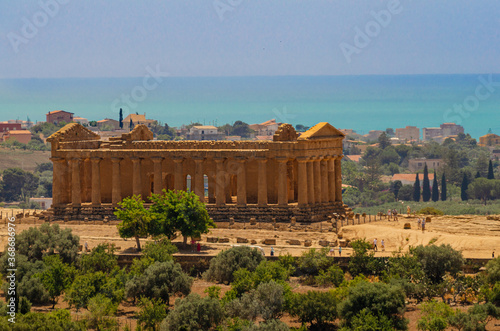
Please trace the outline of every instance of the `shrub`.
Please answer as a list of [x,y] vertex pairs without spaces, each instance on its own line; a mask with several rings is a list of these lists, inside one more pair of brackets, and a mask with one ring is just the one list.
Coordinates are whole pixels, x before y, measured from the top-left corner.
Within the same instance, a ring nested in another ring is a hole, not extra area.
[[490,303],[486,304],[482,305],[477,304],[469,308],[467,313],[457,310],[454,315],[449,317],[449,324],[459,330],[486,330],[485,326],[489,321],[493,317],[498,318],[500,313],[499,309]]
[[191,331],[208,330],[213,327],[220,324],[223,318],[223,310],[218,300],[209,297],[203,298],[196,294],[191,294],[183,299],[177,299],[174,308],[163,321],[160,326],[160,330],[165,331]]
[[374,255],[374,251],[371,251],[371,244],[364,239],[360,239],[352,242],[351,244],[354,252],[349,261],[348,267],[350,273],[354,276],[361,274],[367,275],[371,274],[375,274],[381,271],[381,266],[379,260],[375,259]]
[[432,300],[421,305],[422,317],[418,321],[418,330],[427,330],[432,331],[445,330],[448,326],[448,318],[454,315],[453,311],[445,302],[439,302]]
[[0,319],[0,330],[11,330],[15,331],[34,330],[55,330],[60,331],[64,330],[81,331],[87,330],[82,322],[76,322],[71,320],[70,312],[67,310],[56,310],[46,313],[36,313],[30,312],[26,314],[16,316],[15,325],[9,322],[5,319]]
[[420,214],[427,215],[444,215],[443,211],[440,210],[432,207],[426,207],[421,209],[417,212]]
[[500,282],[500,257],[491,260],[486,264],[486,268],[487,280],[490,284],[495,284],[496,282]]
[[332,293],[328,292],[309,291],[304,294],[295,293],[290,297],[289,312],[291,316],[298,317],[302,323],[310,323],[317,326],[323,326],[330,322],[334,321],[338,317],[337,308],[338,300]]
[[360,330],[367,331],[365,330],[376,331],[384,331],[393,330],[391,321],[387,316],[374,314],[374,313],[367,309],[363,309],[354,316],[353,317],[351,322],[352,328],[342,328],[341,331],[356,330]]
[[70,307],[74,306],[78,310],[81,308],[86,308],[89,300],[93,297],[100,293],[111,300],[113,303],[118,304],[123,300],[125,288],[123,282],[117,277],[108,275],[101,271],[93,273],[89,273],[77,276],[68,290],[65,296],[65,300],[69,303]]
[[145,270],[144,274],[135,276],[126,283],[126,289],[127,297],[137,298],[143,296],[150,298],[159,298],[168,304],[170,295],[177,294],[188,295],[190,291],[193,279],[183,272],[179,264],[176,264],[171,261],[165,262],[156,262]]
[[250,320],[254,320],[258,317],[261,317],[265,320],[275,319],[281,316],[285,305],[285,290],[284,286],[273,281],[262,283],[255,289],[248,293],[243,294],[241,298],[233,300],[225,305],[225,308],[229,316],[234,317],[238,317]]
[[115,315],[117,309],[117,305],[113,303],[110,299],[101,294],[99,294],[89,300],[88,305],[88,312],[85,316],[85,320],[87,328],[91,329],[104,330],[118,330],[118,324],[116,320],[113,316]]
[[176,246],[172,244],[168,238],[161,238],[153,242],[147,242],[142,252],[144,257],[150,258],[155,262],[165,262],[174,260],[172,254],[176,253],[178,250]]
[[26,277],[20,282],[18,287],[19,295],[28,299],[31,303],[36,304],[46,304],[50,302],[50,297],[49,293],[43,284],[39,277]]
[[118,268],[117,258],[114,254],[115,248],[114,244],[110,245],[108,244],[102,243],[97,246],[93,248],[90,254],[83,254],[80,261],[80,266],[81,270],[85,273],[92,272],[97,272],[101,271],[106,273],[110,273],[116,268]]
[[427,276],[433,283],[437,283],[441,281],[446,272],[454,275],[461,270],[463,263],[463,258],[461,252],[454,250],[449,244],[444,246],[444,244],[440,246],[433,245],[427,246],[421,245],[411,249],[410,252],[415,255],[421,264],[424,271]]
[[254,324],[247,326],[242,327],[241,331],[287,331],[291,329],[283,322],[279,320],[271,320],[269,321],[264,321],[257,325]]
[[25,297],[20,297],[19,304],[19,313],[22,314],[26,314],[30,312],[31,310],[32,305],[30,301]]
[[303,253],[301,258],[299,267],[301,272],[307,275],[318,275],[321,270],[325,270],[329,268],[333,263],[333,259],[328,258],[329,248],[324,248],[320,250],[317,250],[313,248]]
[[315,277],[315,281],[317,285],[322,286],[329,286],[333,285],[338,287],[344,280],[344,274],[341,268],[338,265],[334,265],[330,267],[325,271],[321,270],[319,275]]
[[136,313],[136,317],[138,318],[138,324],[142,325],[147,330],[157,330],[159,326],[162,321],[167,315],[166,306],[164,302],[160,299],[149,299],[144,297],[139,300],[138,306],[141,308],[139,312]]
[[233,281],[233,274],[237,269],[245,268],[250,271],[254,271],[257,267],[264,259],[261,253],[256,249],[245,246],[237,246],[220,253],[210,261],[210,267],[204,275],[205,278],[210,281],[216,281],[222,283],[229,283]]
[[350,288],[346,299],[340,304],[340,314],[344,319],[347,326],[352,328],[352,322],[355,316],[365,309],[373,315],[383,315],[389,318],[394,329],[401,330],[406,330],[407,321],[403,317],[405,309],[405,298],[403,290],[399,287],[381,283],[376,283],[361,282]]

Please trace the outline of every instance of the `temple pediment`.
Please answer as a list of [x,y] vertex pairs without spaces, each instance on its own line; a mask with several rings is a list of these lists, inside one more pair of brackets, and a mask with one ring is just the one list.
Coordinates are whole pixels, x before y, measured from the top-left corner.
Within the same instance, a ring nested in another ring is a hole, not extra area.
[[305,140],[326,139],[330,139],[344,137],[346,136],[340,131],[327,122],[320,122],[311,128],[307,131],[301,134],[298,140]]
[[54,142],[56,141],[61,142],[78,141],[99,140],[101,136],[84,127],[78,123],[70,123],[65,126],[47,138],[47,142]]

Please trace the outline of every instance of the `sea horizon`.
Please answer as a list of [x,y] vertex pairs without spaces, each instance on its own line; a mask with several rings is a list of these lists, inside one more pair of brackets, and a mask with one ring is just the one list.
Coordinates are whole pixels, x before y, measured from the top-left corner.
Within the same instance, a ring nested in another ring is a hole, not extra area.
[[141,77],[100,78],[10,78],[0,79],[0,108],[1,120],[29,118],[33,121],[44,121],[46,112],[62,109],[91,120],[109,118],[118,119],[119,108],[123,108],[124,116],[130,113],[146,113],[147,117],[174,126],[196,122],[208,125],[221,125],[239,120],[252,124],[262,122],[274,118],[278,121],[309,126],[325,121],[339,128],[353,129],[362,135],[371,130],[395,129],[409,125],[420,127],[435,127],[445,122],[453,122],[460,125],[475,138],[487,133],[490,127],[494,133],[500,133],[500,74],[439,74],[391,75],[226,76],[182,77],[146,75]]

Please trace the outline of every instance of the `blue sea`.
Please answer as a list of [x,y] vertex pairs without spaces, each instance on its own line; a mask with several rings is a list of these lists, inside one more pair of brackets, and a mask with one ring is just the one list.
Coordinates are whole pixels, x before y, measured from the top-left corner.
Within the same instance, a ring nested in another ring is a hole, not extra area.
[[197,77],[117,78],[18,79],[0,79],[0,120],[16,119],[38,121],[44,121],[46,112],[62,109],[93,121],[108,118],[118,119],[119,107],[123,108],[125,117],[128,113],[146,113],[147,118],[156,119],[171,126],[198,122],[208,125],[220,125],[240,120],[250,124],[258,123],[274,118],[278,121],[309,126],[325,120],[338,128],[352,128],[362,135],[371,130],[382,130],[412,125],[420,128],[438,126],[444,122],[454,122],[463,126],[466,132],[476,138],[487,133],[490,127],[494,133],[500,134],[500,74],[477,74],[471,75],[324,76],[236,77]]

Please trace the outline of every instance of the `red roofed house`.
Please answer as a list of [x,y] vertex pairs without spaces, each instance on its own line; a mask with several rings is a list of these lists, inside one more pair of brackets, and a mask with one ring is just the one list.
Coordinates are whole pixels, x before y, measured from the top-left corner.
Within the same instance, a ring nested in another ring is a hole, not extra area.
[[[412,185],[415,183],[416,175],[415,173],[411,174],[394,174],[392,177],[391,181],[395,181],[399,180],[404,185]],[[430,182],[432,182],[434,178],[434,174],[429,172],[428,177]],[[420,185],[422,188],[423,182],[423,174],[419,174]]]
[[3,141],[7,141],[9,139],[13,139],[18,141],[19,142],[26,144],[31,140],[31,132],[28,130],[15,130],[11,131],[4,132],[3,137],[2,136]]
[[265,122],[258,124],[253,124],[249,125],[250,129],[256,132],[256,136],[271,136],[272,141],[272,137],[277,130],[279,126],[282,123],[277,123],[275,119],[272,119]]
[[75,113],[68,112],[61,110],[55,110],[57,111],[53,111],[46,114],[46,122],[49,123],[57,124],[60,122],[70,123],[73,122],[73,114]]

